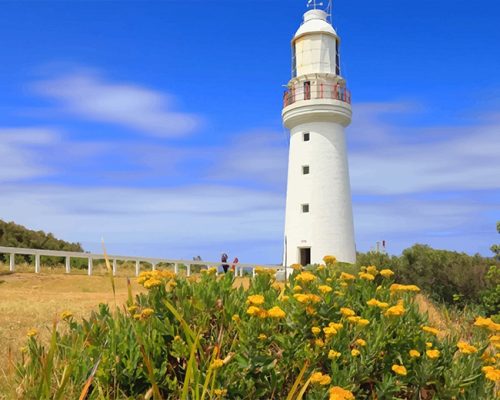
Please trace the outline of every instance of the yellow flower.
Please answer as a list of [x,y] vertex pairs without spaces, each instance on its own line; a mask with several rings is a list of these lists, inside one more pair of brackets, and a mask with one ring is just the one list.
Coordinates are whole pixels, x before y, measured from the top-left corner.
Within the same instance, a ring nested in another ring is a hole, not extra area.
[[29,337],[34,337],[38,335],[38,330],[34,328],[32,328],[28,330],[27,335]]
[[314,335],[316,335],[320,333],[321,331],[322,330],[318,327],[312,327],[311,330]]
[[367,305],[373,307],[378,307],[383,309],[389,307],[389,304],[384,302],[380,302],[380,301],[374,298],[373,298],[368,301],[367,300]]
[[146,308],[142,310],[140,315],[141,319],[146,319],[150,317],[150,316],[154,314],[154,309],[150,308]]
[[350,316],[346,318],[348,319],[347,320],[352,323],[358,323],[361,319],[361,317],[359,316]]
[[427,349],[426,354],[430,359],[434,359],[439,358],[440,354],[439,350],[428,350]]
[[251,306],[247,309],[246,313],[251,316],[258,315],[261,309],[255,306]]
[[345,272],[342,272],[340,276],[340,279],[347,281],[351,280],[355,280],[355,276]]
[[225,396],[227,393],[227,389],[215,389],[214,392],[215,395],[218,396]]
[[240,316],[238,314],[234,314],[236,315],[233,315],[231,319],[233,320],[231,321],[238,322],[240,321]]
[[309,294],[308,297],[309,301],[312,303],[317,303],[322,301],[321,297],[317,295],[313,294]]
[[413,358],[419,358],[421,355],[419,351],[415,350],[410,350],[409,353],[410,357]]
[[73,316],[72,312],[66,310],[61,313],[61,317],[63,320],[67,320],[73,317]]
[[330,278],[326,278],[326,282],[330,283],[334,280],[333,279],[329,277]]
[[500,332],[500,324],[494,323],[491,318],[487,318],[479,317],[475,320],[474,326],[487,328],[488,329],[493,332]]
[[320,285],[319,287],[318,285],[318,290],[324,294],[325,294],[332,291],[333,290],[330,286],[324,285]]
[[310,382],[313,384],[327,385],[330,384],[331,380],[331,379],[328,375],[324,375],[320,372],[316,372],[312,374],[310,378]]
[[425,332],[430,333],[437,336],[440,332],[438,329],[431,327],[427,326],[423,326],[422,329]]
[[282,295],[279,299],[284,302],[287,302],[289,300],[289,296],[287,295]]
[[414,285],[406,285],[396,284],[392,284],[390,287],[390,292],[393,294],[399,292],[419,292],[420,290],[421,289]]
[[224,364],[224,360],[220,359],[216,359],[211,363],[210,367],[213,369],[217,369],[223,366]]
[[298,285],[296,285],[295,287],[294,285],[293,291],[296,292],[300,292],[302,291],[302,287]]
[[396,365],[396,364],[391,367],[392,371],[399,375],[404,376],[408,375],[407,374],[407,371],[405,367],[401,365]]
[[366,273],[367,272],[372,275],[375,276],[377,275],[379,271],[378,270],[375,265],[374,267],[372,264],[372,266],[368,266],[366,269]]
[[328,326],[328,327],[323,328],[323,332],[324,332],[326,337],[328,338],[336,334],[337,334],[337,329],[333,328],[335,327]]
[[356,357],[360,355],[361,354],[359,350],[355,349],[352,349],[351,351],[351,355],[354,357]]
[[360,318],[357,322],[357,325],[361,327],[365,327],[365,326],[369,325],[370,321],[367,319]]
[[324,347],[325,344],[323,340],[319,338],[317,340],[316,338],[314,342],[317,347]]
[[332,265],[336,263],[337,261],[336,257],[335,257],[331,255],[328,255],[323,257],[323,261],[328,265]]
[[500,380],[500,370],[493,368],[495,367],[489,366],[485,366],[487,367],[483,367],[482,370],[484,373],[486,378],[494,382],[499,382]]
[[260,295],[256,294],[258,295],[252,295],[248,296],[247,301],[248,304],[257,305],[262,305],[264,302],[265,301],[264,296]]
[[352,392],[337,386],[333,386],[329,391],[329,400],[355,400],[355,398]]
[[428,348],[432,348],[433,347],[433,343],[431,342],[426,342],[426,347]]
[[365,280],[372,281],[375,279],[375,276],[369,273],[361,272],[358,274],[360,278]]
[[343,324],[341,323],[330,322],[328,326],[332,328],[333,328],[338,331],[339,330],[343,328]]
[[299,264],[292,264],[291,267],[293,269],[296,271],[298,271],[302,269],[302,266]]
[[402,304],[403,303],[399,303],[395,306],[391,306],[393,307],[388,308],[384,314],[386,316],[402,316],[405,312],[406,311]]
[[265,268],[260,266],[256,266],[254,270],[257,275],[266,275],[273,276],[276,274],[276,270],[271,268]]
[[298,302],[303,304],[308,303],[309,299],[309,296],[306,294],[297,293],[293,295],[293,296]]
[[134,314],[138,309],[139,307],[136,305],[131,305],[133,306],[129,306],[127,309],[130,314]]
[[298,275],[297,275],[295,279],[300,282],[304,282],[305,283],[314,281],[317,279],[315,275],[309,272],[305,271],[306,272],[302,272]]
[[265,334],[261,333],[260,335],[259,333],[258,339],[261,340],[266,340],[267,338],[267,336]]
[[162,285],[162,281],[156,278],[151,278],[147,280],[146,280],[143,285],[146,289],[148,289]]
[[346,317],[353,316],[357,315],[356,314],[352,309],[343,307],[340,310],[341,314]]
[[317,312],[316,311],[312,306],[307,306],[306,308],[306,312],[307,314],[313,316],[311,315],[316,315]]
[[276,306],[273,307],[267,311],[267,315],[272,318],[280,319],[285,317],[286,315],[286,314],[280,307]]
[[328,354],[328,358],[332,360],[335,359],[339,358],[341,355],[341,353],[334,350],[330,350]]
[[354,342],[358,345],[363,347],[366,346],[367,342],[366,344],[366,341],[360,338],[361,339],[358,339]]
[[469,344],[463,341],[459,341],[457,344],[457,346],[460,352],[464,354],[472,354],[477,352],[478,350],[476,347]]
[[395,273],[391,270],[389,269],[384,269],[380,271],[380,275],[381,275],[385,278],[389,278],[393,276],[394,274]]
[[321,271],[325,270],[326,266],[324,265],[319,265],[316,269],[317,271]]

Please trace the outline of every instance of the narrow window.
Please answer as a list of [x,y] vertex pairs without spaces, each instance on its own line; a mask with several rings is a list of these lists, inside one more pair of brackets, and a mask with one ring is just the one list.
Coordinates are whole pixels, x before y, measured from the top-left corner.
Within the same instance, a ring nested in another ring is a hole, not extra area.
[[304,134],[303,132],[303,141],[306,142],[310,140],[310,134],[309,132],[305,132]]
[[302,212],[305,213],[309,213],[309,204],[302,204]]
[[292,48],[292,76],[294,79],[297,75],[296,55],[296,47],[295,43],[293,43]]
[[340,42],[336,41],[336,75],[339,76],[341,75],[340,66],[340,60],[339,47],[339,43]]
[[310,169],[308,165],[304,165],[303,167],[302,165],[302,171],[303,175],[308,175],[310,173]]
[[310,81],[306,81],[305,83],[304,81],[304,100],[310,100],[311,98],[311,88]]

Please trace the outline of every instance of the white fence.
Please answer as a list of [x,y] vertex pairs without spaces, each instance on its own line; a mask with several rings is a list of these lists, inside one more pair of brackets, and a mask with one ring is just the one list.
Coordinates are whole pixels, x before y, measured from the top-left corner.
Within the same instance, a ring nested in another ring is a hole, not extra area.
[[[112,263],[113,274],[116,275],[118,266],[118,261],[127,262],[135,262],[135,276],[139,275],[142,263],[150,264],[153,271],[159,263],[174,265],[174,273],[178,274],[180,265],[186,266],[186,275],[191,276],[191,265],[200,265],[217,268],[223,264],[236,267],[234,272],[236,276],[243,276],[244,270],[251,271],[252,276],[255,276],[255,269],[258,265],[268,268],[277,269],[281,269],[281,266],[271,265],[234,263],[228,262],[224,263],[220,262],[211,262],[200,260],[178,260],[131,256],[107,255],[107,257]],[[63,258],[65,262],[65,273],[71,273],[71,259],[87,259],[87,272],[90,277],[93,272],[93,260],[105,260],[104,254],[72,252],[21,248],[5,247],[0,246],[0,254],[9,254],[9,271],[15,272],[15,255],[30,255],[35,257],[34,273],[40,273],[42,268],[41,261],[42,256]]]

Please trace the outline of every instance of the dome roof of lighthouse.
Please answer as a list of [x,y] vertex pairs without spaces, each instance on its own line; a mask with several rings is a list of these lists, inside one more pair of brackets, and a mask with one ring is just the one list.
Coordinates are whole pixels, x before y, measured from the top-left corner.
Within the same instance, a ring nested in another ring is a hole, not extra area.
[[297,31],[294,37],[296,39],[301,36],[310,33],[328,33],[337,36],[336,32],[332,26],[327,20],[327,14],[322,10],[316,9],[307,11],[304,15],[304,22]]

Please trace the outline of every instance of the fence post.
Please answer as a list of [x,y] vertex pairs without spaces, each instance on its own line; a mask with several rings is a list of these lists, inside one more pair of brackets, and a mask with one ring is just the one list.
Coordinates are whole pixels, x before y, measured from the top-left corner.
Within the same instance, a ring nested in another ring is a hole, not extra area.
[[93,263],[92,257],[89,257],[88,260],[88,276],[91,276],[92,275]]
[[256,275],[255,268],[252,268],[252,276],[254,279]]
[[71,271],[70,257],[66,255],[65,261],[65,271],[68,275]]
[[140,261],[138,260],[136,260],[135,271],[135,275],[138,276],[140,272]]
[[113,259],[112,269],[113,273],[113,276],[116,276],[117,264],[117,260],[115,259]]
[[175,263],[174,266],[174,272],[177,276],[178,273],[178,270],[179,268],[177,263]]
[[151,263],[152,267],[152,270],[155,271],[156,269],[156,263],[151,262],[153,263]]
[[191,276],[191,264],[187,264],[187,266],[186,273],[187,277]]
[[15,266],[15,254],[10,254],[9,267],[10,272],[14,272]]
[[35,273],[40,273],[41,268],[40,265],[40,256],[41,255],[37,254],[35,256]]

